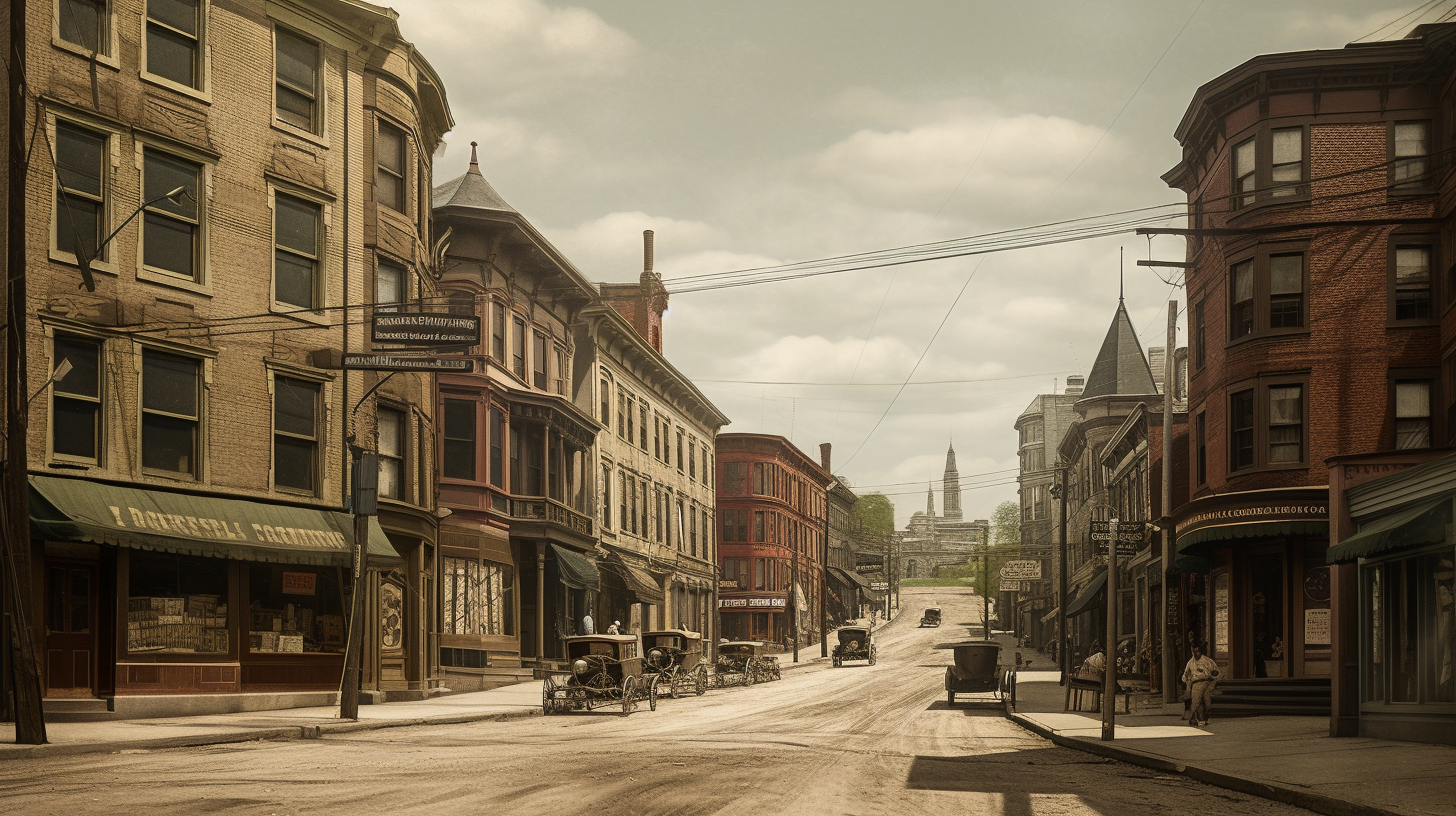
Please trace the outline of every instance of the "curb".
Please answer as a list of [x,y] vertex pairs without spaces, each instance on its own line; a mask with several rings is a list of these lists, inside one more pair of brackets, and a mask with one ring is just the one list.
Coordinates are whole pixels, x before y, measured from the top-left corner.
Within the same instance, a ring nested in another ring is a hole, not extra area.
[[542,715],[538,707],[517,711],[497,711],[478,714],[448,715],[391,720],[358,721],[251,729],[225,733],[201,734],[187,736],[71,744],[50,743],[22,748],[0,750],[0,760],[31,759],[102,753],[115,753],[128,750],[153,750],[262,741],[285,741],[323,738],[328,736],[402,727],[516,720]]
[[1328,816],[1410,816],[1406,813],[1340,799],[1288,785],[1254,780],[1217,771],[1205,767],[1174,762],[1165,758],[1087,738],[1063,736],[1020,714],[1007,712],[1006,717],[1023,728],[1060,746],[1166,773],[1178,774],[1197,781],[1249,795],[1299,807]]

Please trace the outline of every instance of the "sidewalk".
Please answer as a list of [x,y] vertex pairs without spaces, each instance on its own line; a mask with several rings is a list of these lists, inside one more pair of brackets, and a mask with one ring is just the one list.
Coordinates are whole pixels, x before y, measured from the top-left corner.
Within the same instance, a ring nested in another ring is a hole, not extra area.
[[1363,738],[1330,738],[1327,718],[1270,716],[1220,719],[1215,706],[1209,727],[1192,728],[1182,718],[1182,704],[1137,706],[1131,715],[1117,711],[1115,741],[1102,742],[1100,716],[1092,713],[1063,712],[1065,695],[1056,671],[1022,671],[1017,678],[1017,711],[1008,715],[1015,722],[1061,745],[1169,773],[1178,773],[1203,782],[1336,816],[1456,816],[1456,747]]
[[260,740],[315,739],[326,735],[404,726],[501,720],[540,715],[541,709],[541,683],[525,682],[486,691],[438,697],[426,701],[360,705],[358,721],[339,720],[337,707],[318,707],[174,718],[65,723],[47,722],[48,744],[39,746],[14,744],[14,724],[0,722],[0,760],[203,745]]

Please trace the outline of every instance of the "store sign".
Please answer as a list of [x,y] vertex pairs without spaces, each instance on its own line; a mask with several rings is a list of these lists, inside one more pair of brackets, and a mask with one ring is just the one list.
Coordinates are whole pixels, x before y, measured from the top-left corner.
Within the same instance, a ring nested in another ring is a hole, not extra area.
[[738,581],[734,580],[722,580],[720,579],[718,583],[718,589],[721,591],[730,591],[742,589],[739,585]]
[[1042,576],[1042,564],[1040,560],[1027,559],[1007,562],[1001,568],[999,574],[1001,579],[1007,581],[1040,580]]
[[317,574],[310,572],[290,572],[284,571],[282,575],[282,594],[313,596],[316,591]]
[[739,597],[735,598],[720,598],[720,608],[727,609],[745,608],[750,609],[783,609],[787,606],[785,598],[763,597]]
[[1178,537],[1203,528],[1281,521],[1328,521],[1328,504],[1322,500],[1301,501],[1297,499],[1283,501],[1238,502],[1219,496],[1222,506],[1202,512],[1195,512],[1177,524],[1176,533]]
[[1331,609],[1304,609],[1304,641],[1306,646],[1313,645],[1331,645]]
[[479,316],[467,316],[433,313],[411,312],[375,313],[371,321],[371,340],[376,343],[405,343],[413,345],[437,346],[446,345],[479,345],[481,337],[481,322]]
[[889,591],[889,583],[885,581],[870,582],[870,589],[873,591]]
[[384,354],[344,354],[342,368],[346,370],[407,371],[427,371],[469,373],[475,369],[473,360],[435,357],[418,357]]

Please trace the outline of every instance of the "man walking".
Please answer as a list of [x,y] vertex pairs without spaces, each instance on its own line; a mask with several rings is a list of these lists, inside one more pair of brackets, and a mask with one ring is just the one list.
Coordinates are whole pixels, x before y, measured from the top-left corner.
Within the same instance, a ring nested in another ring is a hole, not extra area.
[[1189,688],[1190,700],[1190,725],[1198,726],[1207,725],[1211,702],[1211,697],[1216,681],[1220,678],[1221,673],[1215,661],[1203,654],[1201,645],[1195,642],[1191,646],[1192,655],[1187,663],[1182,678]]

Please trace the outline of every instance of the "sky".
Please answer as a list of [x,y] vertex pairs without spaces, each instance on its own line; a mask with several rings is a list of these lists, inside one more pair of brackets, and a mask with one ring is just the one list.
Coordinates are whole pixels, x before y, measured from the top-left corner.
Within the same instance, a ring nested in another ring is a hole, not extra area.
[[[392,0],[403,31],[442,76],[456,125],[434,162],[436,184],[464,173],[475,140],[483,173],[493,186],[592,281],[635,281],[642,268],[642,230],[655,230],[656,266],[670,290],[676,278],[905,246],[1181,201],[1159,178],[1180,159],[1173,132],[1199,86],[1261,53],[1342,47],[1353,40],[1403,37],[1417,20],[1417,0],[1123,0],[983,2],[976,0],[749,0],[719,1]],[[833,443],[833,469],[861,493],[883,492],[896,504],[898,526],[924,507],[927,482],[938,490],[948,443],[955,443],[966,517],[988,519],[998,502],[1016,500],[1017,418],[1037,394],[1060,390],[1069,374],[1086,374],[1116,309],[1121,265],[1127,307],[1145,348],[1164,344],[1167,300],[1182,297],[1175,270],[1137,267],[1136,259],[1183,260],[1182,239],[1128,234],[1081,242],[672,296],[663,323],[664,354],[732,420],[722,431],[780,434],[816,459],[820,442]],[[1452,10],[1456,0],[1438,0],[1422,18],[1430,21]]]

